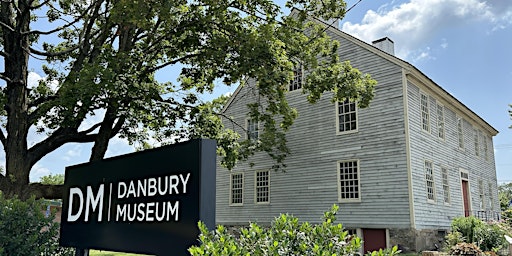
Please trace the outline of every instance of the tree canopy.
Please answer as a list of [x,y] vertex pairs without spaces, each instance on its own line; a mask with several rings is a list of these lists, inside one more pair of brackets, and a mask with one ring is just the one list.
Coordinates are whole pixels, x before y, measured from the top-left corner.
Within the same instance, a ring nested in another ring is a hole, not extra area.
[[[341,0],[289,0],[285,7],[294,8],[293,15],[285,15],[279,6],[270,0],[244,0],[222,1],[200,0],[149,0],[145,1],[123,0],[95,0],[87,1],[65,0],[5,0],[0,2],[0,63],[4,63],[0,75],[0,101],[2,105],[0,138],[6,157],[5,176],[0,175],[0,187],[6,196],[34,194],[39,197],[56,198],[61,196],[58,186],[28,183],[30,170],[42,157],[68,143],[93,143],[90,160],[102,159],[105,155],[109,141],[115,136],[126,138],[130,143],[147,141],[152,136],[160,142],[199,137],[217,138],[224,165],[230,166],[258,150],[268,151],[280,164],[287,153],[284,134],[297,115],[296,111],[287,104],[285,94],[287,84],[292,79],[294,66],[301,65],[309,73],[304,90],[311,102],[324,92],[333,91],[333,100],[353,99],[365,107],[373,96],[374,80],[351,67],[349,63],[340,62],[336,50],[339,42],[331,40],[325,33],[327,24],[315,21],[311,17],[327,20],[343,18],[347,5]],[[256,148],[239,140],[240,136],[222,126],[219,117],[225,97],[212,102],[200,102],[198,94],[213,91],[217,83],[242,87],[250,77],[255,80],[265,107],[252,107],[251,115],[268,124],[265,132],[274,135]],[[180,70],[177,82],[155,80],[155,71],[172,67]],[[27,78],[32,65],[38,65],[45,75],[36,86],[29,86]],[[27,136],[32,130],[46,137],[33,145],[28,145]],[[98,123],[90,123],[91,116],[100,116]]]

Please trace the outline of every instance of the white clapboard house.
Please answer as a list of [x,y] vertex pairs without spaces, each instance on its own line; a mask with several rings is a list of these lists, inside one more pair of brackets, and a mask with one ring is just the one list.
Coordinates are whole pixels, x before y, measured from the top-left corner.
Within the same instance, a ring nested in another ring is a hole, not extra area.
[[[342,60],[350,60],[352,65],[376,79],[375,96],[368,108],[358,109],[354,103],[344,102],[330,103],[331,95],[326,95],[316,104],[308,103],[299,83],[291,83],[287,97],[290,105],[298,110],[299,116],[286,136],[291,153],[286,160],[286,172],[272,171],[273,161],[264,153],[254,155],[249,161],[240,163],[231,171],[218,166],[217,176],[216,223],[228,226],[241,226],[253,221],[268,226],[280,213],[290,213],[304,221],[315,223],[321,222],[322,214],[334,204],[339,204],[338,219],[346,228],[363,238],[365,251],[398,245],[405,249],[418,251],[441,246],[441,240],[449,230],[453,217],[472,215],[489,220],[499,218],[499,209],[493,140],[498,131],[410,63],[394,56],[394,43],[388,38],[379,39],[370,45],[330,26],[327,31],[333,39],[340,42],[339,55]],[[237,123],[246,124],[247,132],[240,128],[238,132],[247,136],[257,136],[259,124],[249,119],[247,104],[256,102],[251,84],[236,89],[224,111],[225,115],[233,117]]]

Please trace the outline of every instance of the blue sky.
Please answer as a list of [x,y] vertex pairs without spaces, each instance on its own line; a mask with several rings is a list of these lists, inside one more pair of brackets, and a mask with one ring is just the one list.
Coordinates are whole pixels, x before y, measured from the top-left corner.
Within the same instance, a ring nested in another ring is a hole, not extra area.
[[[359,2],[346,16],[340,24],[342,30],[368,43],[374,40],[387,36],[395,42],[395,51],[396,55],[414,65],[439,85],[458,99],[500,132],[493,140],[497,172],[499,182],[512,181],[512,129],[508,128],[512,123],[508,113],[508,104],[512,104],[512,0],[418,0],[396,1],[372,0],[350,0],[346,3],[351,6]],[[92,146],[87,144],[69,144],[48,155],[35,165],[31,174],[31,180],[36,181],[43,175],[63,173],[66,166],[77,164],[87,161]],[[114,138],[109,145],[107,156],[113,156],[135,151],[126,142],[118,138]],[[159,73],[157,77],[161,82],[175,79],[173,72],[167,70]],[[33,67],[34,73],[30,74],[30,80],[37,80],[42,74],[39,67]],[[235,89],[222,87],[215,95],[223,94]],[[42,137],[34,134],[30,137],[29,146]],[[0,155],[0,163],[6,156]]]

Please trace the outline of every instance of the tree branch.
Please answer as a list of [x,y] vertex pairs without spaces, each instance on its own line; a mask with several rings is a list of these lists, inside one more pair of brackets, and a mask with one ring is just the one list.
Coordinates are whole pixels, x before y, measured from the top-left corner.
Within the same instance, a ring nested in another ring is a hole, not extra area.
[[9,57],[9,54],[5,53],[7,52],[1,51],[0,52],[0,56],[7,58]]
[[0,22],[0,26],[10,31],[11,32],[15,32],[15,29],[10,26],[7,24],[1,21]]
[[[52,0],[45,0],[47,1],[43,1],[41,4],[34,6],[33,6],[29,9],[34,10],[41,8],[42,7],[51,1]],[[32,4],[34,1],[31,2],[31,3]]]
[[82,143],[92,142],[96,139],[96,134],[89,135],[82,132],[77,132],[76,128],[60,128],[53,132],[51,136],[35,145],[28,150],[28,160],[30,165],[33,165],[43,157],[49,153],[55,150],[61,146],[67,143],[73,143],[71,142]]
[[3,131],[3,130],[0,129],[0,141],[5,149],[6,145],[6,141],[7,143],[5,135]]
[[1,79],[7,82],[8,83],[12,82],[12,81],[9,77],[5,76],[5,73],[3,72],[1,73],[0,74],[0,79]]
[[56,57],[64,55],[69,53],[79,48],[80,46],[80,44],[76,45],[76,46],[66,50],[52,53],[50,52],[45,52],[37,50],[31,47],[29,48],[30,52],[31,53],[36,54],[41,56],[50,57]]

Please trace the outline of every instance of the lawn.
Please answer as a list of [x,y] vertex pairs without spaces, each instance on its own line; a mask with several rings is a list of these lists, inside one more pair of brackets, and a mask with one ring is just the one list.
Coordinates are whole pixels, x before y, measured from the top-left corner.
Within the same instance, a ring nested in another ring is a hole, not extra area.
[[134,254],[128,253],[116,252],[104,251],[94,250],[90,250],[89,254],[91,255],[89,256],[140,256],[143,254]]

